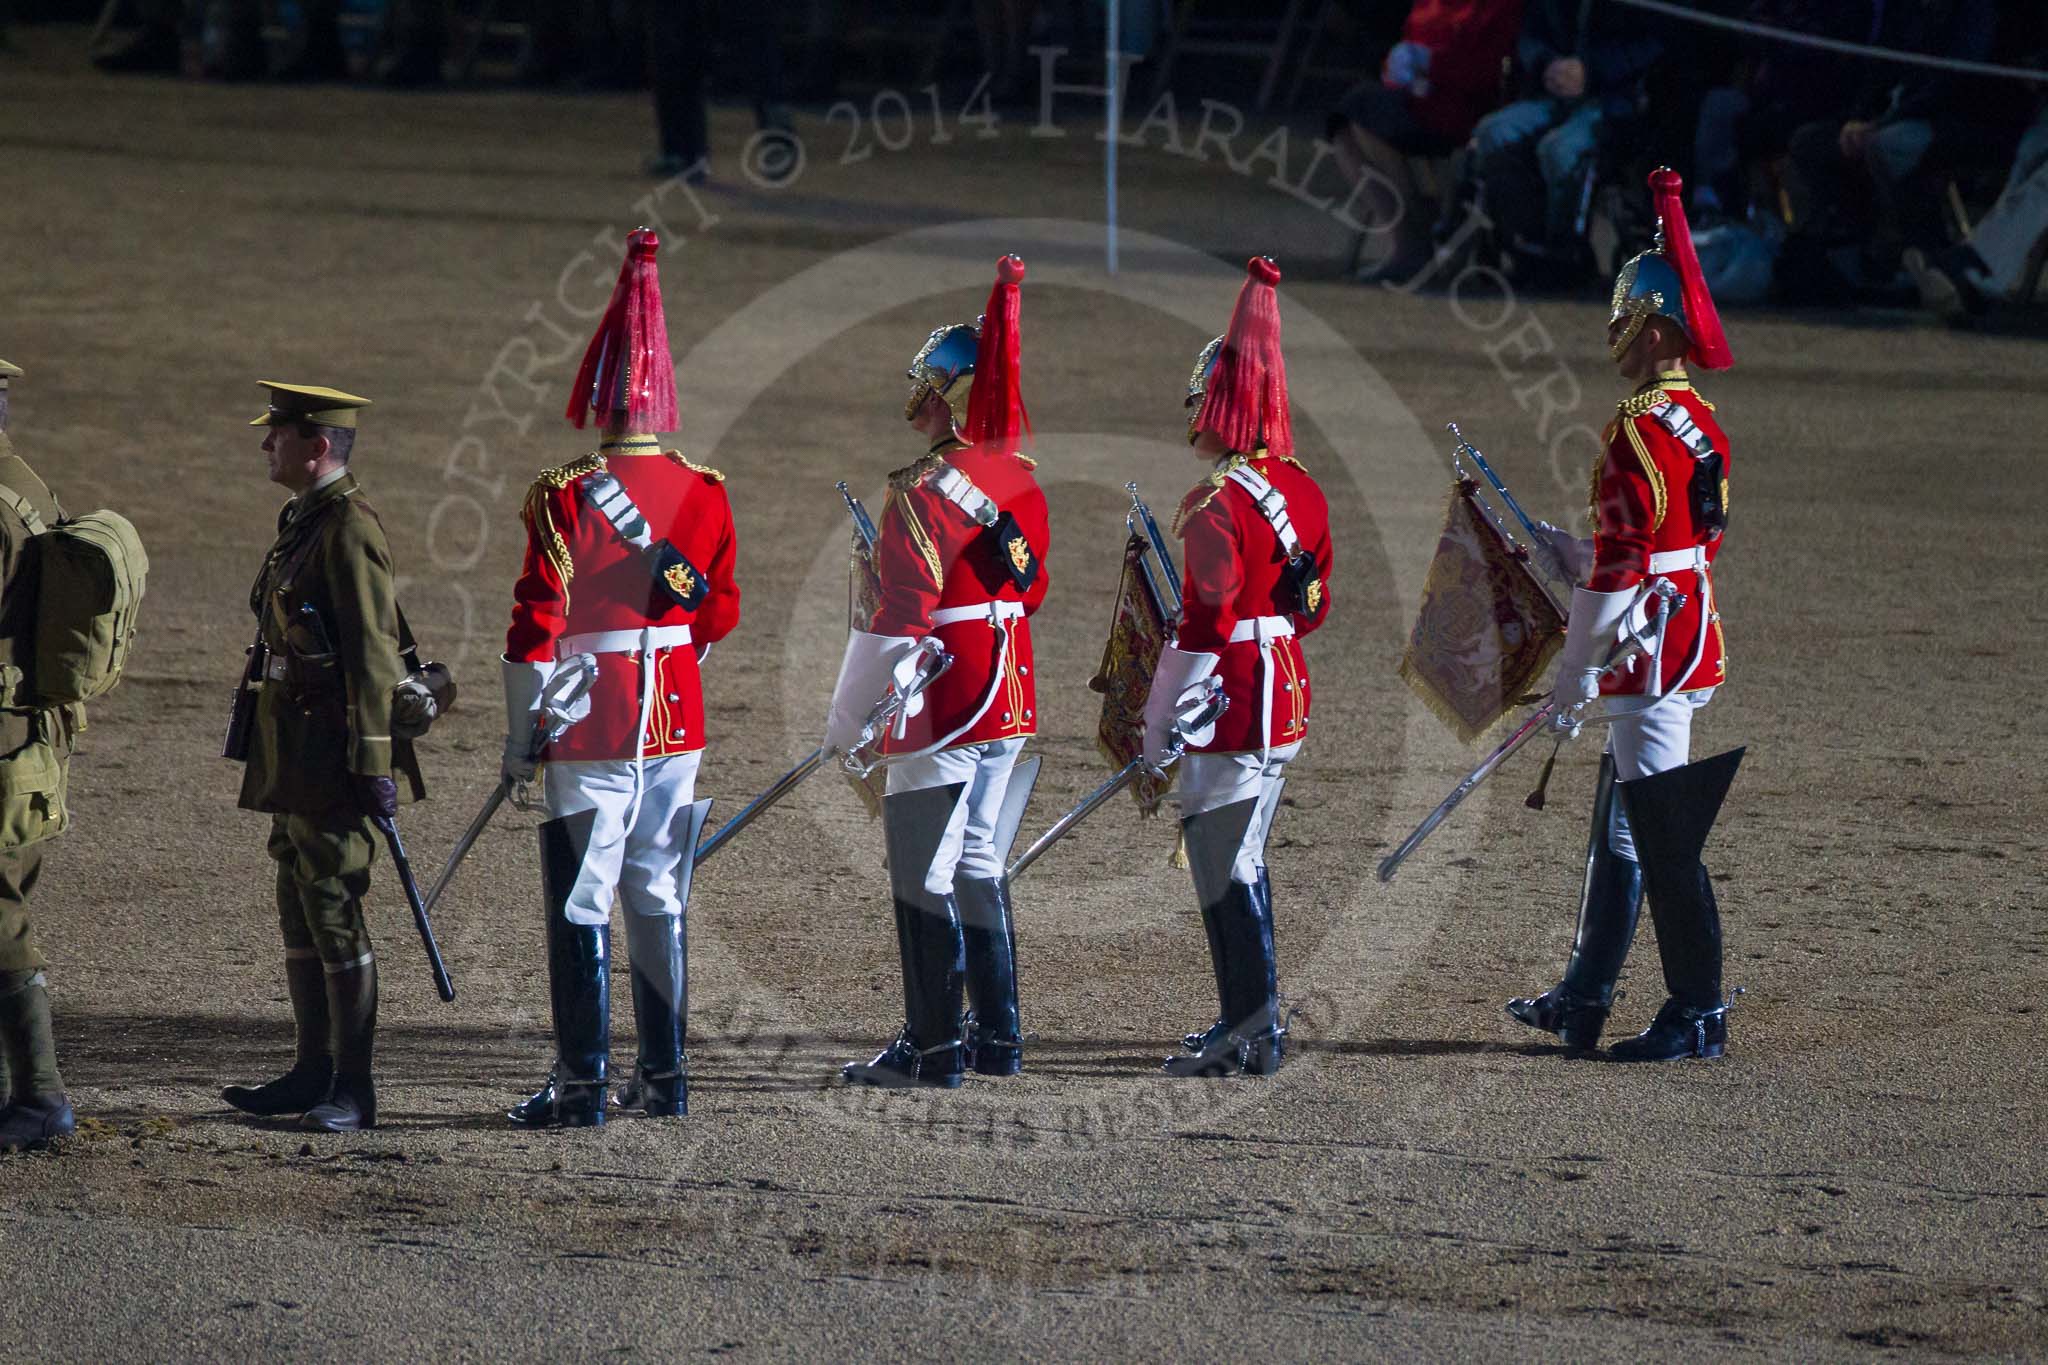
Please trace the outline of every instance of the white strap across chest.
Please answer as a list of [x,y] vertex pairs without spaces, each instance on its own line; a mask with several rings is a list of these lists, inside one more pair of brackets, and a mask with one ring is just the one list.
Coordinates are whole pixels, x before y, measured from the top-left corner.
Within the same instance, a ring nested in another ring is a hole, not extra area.
[[942,460],[929,480],[933,487],[949,501],[953,503],[972,521],[984,527],[993,526],[998,519],[1000,510],[995,502],[956,467]]
[[649,524],[620,481],[607,469],[599,469],[588,476],[583,488],[585,496],[624,541],[637,550],[646,551],[652,546],[653,538]]
[[1300,551],[1300,543],[1293,529],[1285,498],[1267,479],[1247,465],[1240,465],[1228,471],[1226,478],[1240,486],[1251,496],[1257,509],[1271,527],[1279,541],[1283,555],[1291,559]]
[[1687,449],[1695,459],[1704,460],[1718,453],[1709,438],[1684,406],[1670,399],[1666,400],[1650,409],[1650,415]]

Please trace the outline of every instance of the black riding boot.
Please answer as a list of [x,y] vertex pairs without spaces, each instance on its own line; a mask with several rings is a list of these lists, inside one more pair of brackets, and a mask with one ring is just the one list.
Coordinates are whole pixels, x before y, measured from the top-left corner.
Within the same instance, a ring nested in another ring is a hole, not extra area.
[[896,1040],[867,1063],[848,1063],[841,1072],[847,1082],[893,1088],[922,1087],[958,1088],[963,1070],[961,1003],[965,965],[963,937],[955,897],[931,895],[922,884],[965,785],[957,784],[884,797],[884,823],[905,990],[906,1024]]
[[567,919],[569,898],[586,853],[597,812],[588,810],[546,821],[539,828],[552,1020],[556,1046],[556,1061],[542,1090],[507,1112],[513,1122],[526,1125],[598,1126],[604,1122],[609,1056],[609,924],[581,925]]
[[1274,937],[1275,928],[1270,876],[1262,864],[1257,882],[1252,886],[1257,953],[1251,960],[1258,970],[1247,978],[1245,987],[1248,999],[1256,989],[1258,1004],[1250,1017],[1255,1023],[1237,1030],[1244,1055],[1244,1069],[1248,1074],[1269,1075],[1276,1073],[1284,1061],[1286,1026],[1281,1016],[1277,987],[1277,956]]
[[304,1112],[299,1126],[313,1131],[350,1132],[376,1127],[377,1104],[372,1078],[372,1060],[378,997],[377,972],[374,957],[325,973],[334,1063],[333,1077],[325,1100]]
[[1668,996],[1649,1029],[1610,1048],[1610,1055],[1625,1061],[1663,1061],[1723,1055],[1727,1042],[1726,1005],[1722,992],[1722,937],[1717,902],[1701,854],[1744,752],[1739,749],[1621,785],[1621,791],[1644,870]]
[[1191,1052],[1201,1052],[1215,1045],[1229,1032],[1230,1024],[1224,1017],[1227,994],[1227,956],[1221,939],[1216,906],[1205,902],[1200,910],[1212,965],[1218,1000],[1217,1018],[1204,1030],[1184,1034],[1182,1040],[1184,1048]]
[[1262,929],[1258,887],[1231,880],[1231,871],[1258,808],[1254,798],[1184,818],[1182,824],[1195,891],[1202,908],[1219,989],[1220,1017],[1209,1029],[1184,1039],[1190,1050],[1163,1063],[1166,1073],[1179,1076],[1214,1076],[1232,1074],[1244,1069],[1247,1031],[1263,1035],[1271,1016],[1267,986],[1273,971],[1265,954],[1271,935]]
[[1581,904],[1571,957],[1561,983],[1538,997],[1513,999],[1505,1006],[1510,1015],[1529,1026],[1557,1035],[1569,1049],[1595,1049],[1612,1005],[1615,984],[1636,932],[1642,898],[1642,873],[1638,861],[1622,857],[1612,849],[1609,832],[1616,787],[1612,755],[1603,753],[1593,810]]
[[632,1103],[654,1117],[672,1117],[687,1114],[687,1069],[685,1051],[687,1008],[687,936],[684,916],[626,914],[634,1009],[639,1043]]
[[324,967],[318,956],[288,957],[285,969],[296,1034],[295,1064],[282,1076],[258,1086],[228,1086],[221,1093],[224,1100],[236,1109],[263,1117],[306,1112],[325,1099],[332,1082],[331,1028]]
[[967,1034],[967,1064],[980,1074],[1000,1076],[1018,1075],[1022,1068],[1022,1043],[1015,960],[1015,931],[1007,879],[957,878],[954,886],[964,938],[966,996],[971,1009]]

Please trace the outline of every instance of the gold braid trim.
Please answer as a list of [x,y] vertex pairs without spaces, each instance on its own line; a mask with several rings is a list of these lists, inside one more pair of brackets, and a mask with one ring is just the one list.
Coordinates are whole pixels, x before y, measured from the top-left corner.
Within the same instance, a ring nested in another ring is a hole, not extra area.
[[664,452],[671,461],[686,469],[706,476],[716,482],[723,483],[726,477],[722,472],[714,468],[693,462],[678,450],[669,450]]
[[556,570],[563,585],[563,612],[568,611],[568,589],[574,575],[573,559],[567,542],[554,521],[549,503],[549,495],[566,487],[575,480],[605,467],[604,456],[593,451],[572,462],[542,471],[531,486],[522,507],[522,517],[539,552]]
[[[1220,465],[1190,492],[1184,499],[1171,528],[1171,533],[1177,538],[1184,538],[1184,528],[1190,518],[1204,509],[1223,488],[1231,471],[1247,463],[1245,454],[1233,452],[1224,463]],[[1196,501],[1188,501],[1206,486],[1208,491]]]
[[1600,450],[1591,466],[1588,494],[1588,503],[1590,522],[1597,532],[1600,522],[1600,490],[1609,447],[1617,434],[1618,420],[1610,423],[1603,433]]
[[563,609],[565,616],[568,608],[568,590],[574,574],[573,562],[566,541],[554,523],[550,507],[550,494],[556,490],[544,476],[532,485],[523,504],[521,514],[533,543],[538,551],[556,570],[563,585]]
[[1035,470],[1039,464],[1037,460],[1018,451],[1012,453],[1013,457],[1023,464],[1027,470]]
[[934,543],[918,518],[908,498],[898,493],[892,493],[888,502],[897,508],[916,546],[931,572],[935,588],[943,591],[944,571],[941,558]]
[[600,453],[592,452],[572,462],[542,471],[538,477],[536,483],[544,483],[557,491],[576,479],[605,467],[605,459]]
[[943,456],[931,454],[890,473],[887,480],[889,488],[896,492],[905,492],[918,486],[943,463]]
[[1670,401],[1669,396],[1662,387],[1652,387],[1621,401],[1618,405],[1619,410],[1624,419],[1630,420],[1647,414],[1663,403]]
[[1642,465],[1653,492],[1654,506],[1652,532],[1660,529],[1665,519],[1667,510],[1667,499],[1664,479],[1642,436],[1635,420],[1626,420],[1622,425],[1632,447]]

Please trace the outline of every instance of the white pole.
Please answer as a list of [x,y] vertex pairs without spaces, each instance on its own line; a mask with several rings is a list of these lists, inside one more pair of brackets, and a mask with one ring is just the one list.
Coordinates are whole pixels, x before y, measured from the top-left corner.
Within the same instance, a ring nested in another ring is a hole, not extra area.
[[1106,77],[1106,131],[1107,137],[1105,163],[1106,187],[1106,267],[1110,276],[1118,272],[1117,156],[1120,131],[1118,116],[1120,105],[1119,79],[1121,68],[1120,33],[1120,0],[1107,0]]

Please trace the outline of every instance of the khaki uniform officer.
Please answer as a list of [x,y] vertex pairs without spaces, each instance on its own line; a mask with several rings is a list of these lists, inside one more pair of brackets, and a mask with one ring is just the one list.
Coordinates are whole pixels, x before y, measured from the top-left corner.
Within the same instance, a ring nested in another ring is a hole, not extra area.
[[8,385],[23,371],[0,360],[0,511],[0,1151],[40,1147],[73,1131],[76,1123],[59,1074],[44,972],[46,966],[26,904],[41,872],[43,839],[62,832],[68,822],[64,806],[66,766],[71,746],[70,726],[63,712],[16,703],[25,660],[35,638],[37,594],[33,559],[28,555],[31,511],[45,527],[58,523],[62,510],[45,484],[14,452],[7,433]]
[[288,1073],[262,1086],[227,1088],[222,1096],[240,1110],[267,1115],[302,1112],[305,1127],[346,1132],[375,1125],[371,1064],[377,995],[375,963],[362,909],[374,849],[368,817],[394,811],[400,775],[415,800],[425,795],[410,741],[392,736],[392,691],[405,674],[391,554],[380,522],[348,467],[363,399],[327,388],[262,382],[271,393],[270,410],[251,424],[265,427],[270,479],[292,491],[250,597],[258,621],[259,689],[249,736],[240,807],[273,815],[268,850],[277,863],[277,897],[297,1039],[297,1059]]

